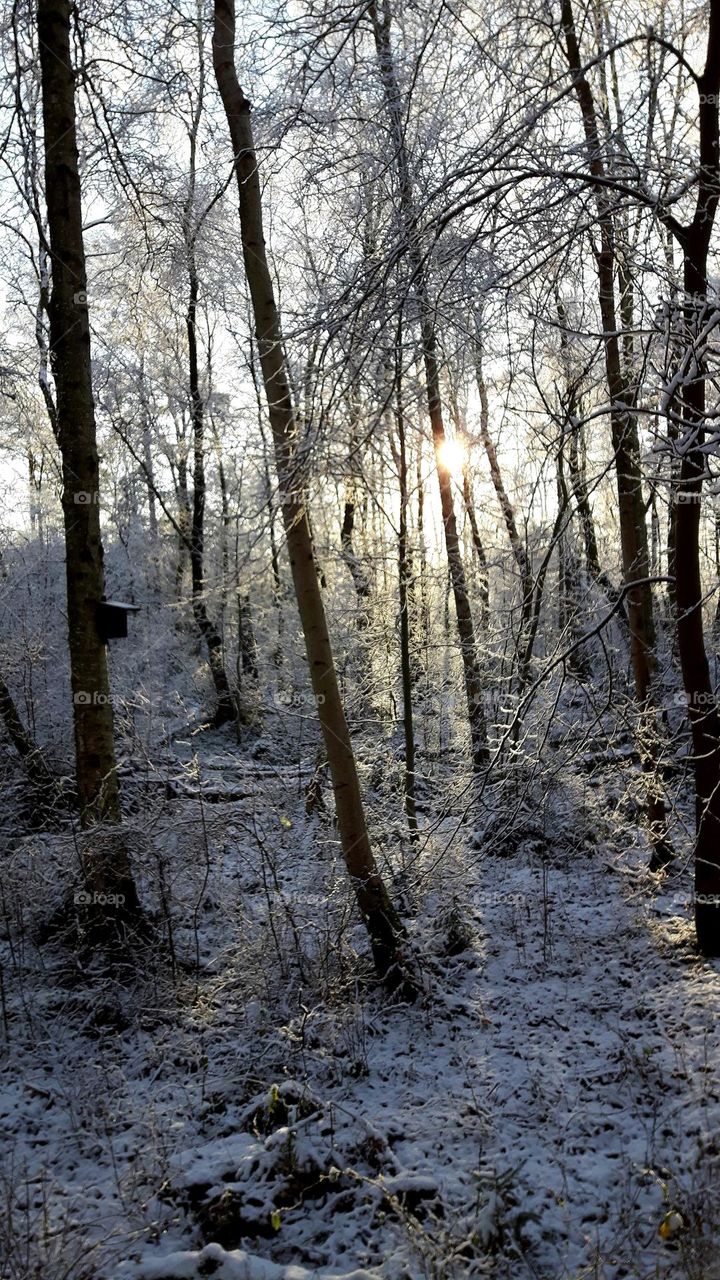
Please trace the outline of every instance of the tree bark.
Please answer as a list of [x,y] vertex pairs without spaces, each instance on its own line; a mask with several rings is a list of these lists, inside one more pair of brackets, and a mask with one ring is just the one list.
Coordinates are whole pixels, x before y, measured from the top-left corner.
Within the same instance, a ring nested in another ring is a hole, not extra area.
[[351,481],[348,481],[348,492],[344,505],[344,511],[341,529],[341,540],[342,558],[349,571],[357,598],[358,606],[356,620],[358,629],[362,631],[368,627],[370,622],[369,603],[371,592],[370,582],[355,549],[353,539],[356,506]]
[[190,289],[186,321],[188,343],[189,377],[193,441],[193,495],[189,547],[191,573],[193,613],[199,630],[208,650],[209,664],[217,700],[213,724],[219,726],[235,719],[235,704],[225,669],[222,640],[218,630],[208,613],[206,602],[204,517],[206,494],[205,465],[205,408],[200,386],[198,361],[196,320],[199,285],[194,256],[194,244],[187,244]]
[[198,16],[196,31],[199,73],[196,99],[188,131],[189,147],[189,174],[187,195],[183,205],[182,224],[189,288],[186,322],[188,354],[190,403],[193,438],[193,496],[189,546],[193,614],[208,651],[209,664],[217,700],[213,724],[219,726],[235,719],[235,705],[225,669],[222,640],[218,629],[209,616],[206,599],[204,522],[206,494],[205,459],[205,405],[200,385],[197,326],[199,280],[196,255],[198,227],[195,211],[197,140],[204,107],[205,72],[204,48],[202,27]]
[[28,776],[41,802],[46,804],[57,798],[58,792],[56,783],[40,749],[29,731],[24,725],[5,680],[0,675],[0,715],[11,743],[22,760]]
[[443,448],[446,438],[444,424],[435,325],[423,267],[418,234],[418,223],[410,175],[401,114],[401,100],[391,45],[391,15],[390,0],[382,0],[382,17],[379,12],[376,0],[371,0],[368,10],[372,23],[380,76],[386,104],[400,191],[400,211],[407,243],[408,258],[412,271],[412,282],[420,314],[421,345],[425,375],[428,412],[435,452],[442,518],[463,667],[474,771],[482,771],[489,761],[482,683],[468,589],[459,540],[452,488],[452,475],[443,461]]
[[273,652],[273,660],[276,667],[280,668],[283,664],[283,650],[285,623],[283,605],[284,592],[280,567],[280,553],[276,531],[276,514],[268,446],[263,419],[264,412],[254,356],[254,344],[252,344],[248,362],[257,404],[257,422],[262,443],[262,462],[270,553],[270,564],[272,576],[272,591],[277,621],[277,640]]
[[158,526],[156,488],[152,450],[151,423],[151,414],[145,379],[145,359],[143,351],[140,357],[140,366],[138,374],[138,396],[142,412],[142,432],[143,470],[146,481],[150,537],[153,547],[157,544],[159,531]]
[[679,393],[683,440],[690,445],[683,449],[679,477],[674,499],[678,645],[692,735],[695,778],[697,836],[695,850],[695,914],[698,945],[704,955],[720,956],[720,717],[712,686],[704,637],[699,538],[702,486],[707,469],[704,450],[706,419],[706,345],[709,333],[717,331],[717,300],[708,300],[708,254],[720,196],[720,134],[718,104],[720,92],[720,0],[710,0],[705,67],[696,84],[699,96],[699,173],[696,205],[692,222],[684,227],[672,221],[671,227],[682,248],[687,375]]
[[401,949],[403,929],[377,867],[370,844],[354,754],[340,694],[321,593],[304,496],[294,471],[297,427],[286,364],[280,322],[265,245],[260,182],[250,114],[252,106],[241,90],[234,64],[235,28],[234,0],[214,0],[213,64],[230,134],[238,191],[242,248],[283,503],[283,517],[291,569],[305,642],[311,679],[331,773],[342,850],[361,915],[370,937],[377,972],[391,987],[405,982]]
[[[41,74],[45,150],[45,193],[50,241],[52,289],[48,304],[51,366],[56,388],[57,436],[62,458],[69,646],[74,718],[77,788],[82,826],[90,827],[101,821],[120,822],[120,806],[106,650],[97,628],[97,610],[105,592],[99,512],[99,468],[91,371],[91,353],[76,125],[74,78],[70,47],[70,0],[38,0],[37,21]],[[112,921],[138,917],[139,902],[123,840],[116,841],[115,856],[109,864],[90,840],[86,845],[82,863],[87,888],[96,894],[117,896],[117,912]],[[93,899],[94,914],[104,914]]]
[[[470,527],[472,544],[478,564],[478,593],[480,604],[480,623],[482,631],[486,633],[489,622],[489,576],[487,559],[479,528],[475,506],[468,459],[463,461],[461,490],[464,509]],[[451,388],[450,395],[451,414],[457,437],[463,437],[463,425],[457,393]]]
[[632,410],[633,390],[624,371],[619,340],[615,288],[616,251],[613,213],[603,181],[606,176],[594,96],[583,66],[574,23],[572,0],[561,0],[561,18],[567,57],[583,124],[590,173],[598,180],[595,193],[600,243],[595,252],[607,384],[610,403],[610,421],[615,463],[620,521],[621,550],[635,691],[639,711],[638,742],[643,768],[648,780],[647,803],[648,830],[653,847],[652,865],[658,867],[668,860],[670,853],[666,836],[666,810],[657,774],[658,747],[652,684],[655,670],[655,635],[649,569],[647,534],[640,465],[640,448],[636,416]]
[[589,498],[586,471],[584,435],[582,416],[582,407],[578,383],[574,380],[570,362],[567,313],[558,291],[555,293],[560,331],[560,344],[565,382],[566,400],[564,415],[564,429],[568,442],[567,457],[571,487],[582,530],[586,568],[589,576],[617,608],[618,617],[627,625],[623,593],[617,589],[601,566],[594,520]]
[[521,622],[518,650],[521,651],[524,646],[533,606],[534,581],[531,561],[517,527],[515,512],[505,487],[494,443],[490,435],[488,398],[482,363],[482,337],[479,316],[475,316],[475,374],[480,403],[480,428],[481,438],[487,457],[493,485],[503,517],[512,551],[519,571],[522,597]]
[[97,608],[104,595],[103,553],[99,517],[99,467],[91,376],[90,337],[77,144],[73,69],[70,50],[70,0],[39,0],[37,13],[45,147],[45,186],[50,244],[52,286],[48,304],[50,324],[51,363],[56,389],[57,436],[62,458],[69,643],[74,715],[77,788],[83,825],[103,819],[119,821],[120,810],[106,652],[97,629]]
[[236,589],[237,601],[238,636],[238,676],[239,682],[246,677],[257,680],[259,675],[258,664],[258,655],[252,618],[251,602],[249,593],[244,591],[238,585]]
[[482,631],[487,631],[489,620],[489,574],[487,558],[479,530],[468,464],[463,465],[462,482],[463,503],[470,526],[472,543],[478,563],[479,578],[478,583],[478,591],[480,602],[480,615]]
[[410,618],[409,605],[412,572],[408,546],[407,512],[408,508],[408,471],[404,408],[402,394],[401,372],[398,367],[396,378],[396,423],[398,434],[399,523],[398,536],[398,555],[401,669],[405,750],[404,794],[406,816],[411,840],[417,841],[419,837],[416,803],[415,768],[415,744],[413,710],[413,678],[410,641]]

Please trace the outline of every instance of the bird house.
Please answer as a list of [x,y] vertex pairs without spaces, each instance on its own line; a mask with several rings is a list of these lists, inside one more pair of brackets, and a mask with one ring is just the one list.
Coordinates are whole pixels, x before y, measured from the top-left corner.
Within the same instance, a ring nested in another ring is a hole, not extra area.
[[112,639],[127,638],[127,624],[128,614],[138,612],[141,607],[134,604],[117,601],[102,600],[98,606],[97,611],[97,625],[101,640],[105,644]]

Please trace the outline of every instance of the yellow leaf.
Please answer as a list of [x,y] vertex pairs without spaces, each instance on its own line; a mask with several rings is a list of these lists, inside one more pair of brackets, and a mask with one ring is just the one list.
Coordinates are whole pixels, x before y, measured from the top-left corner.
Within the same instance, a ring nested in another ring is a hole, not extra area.
[[275,1231],[279,1231],[281,1227],[281,1214],[279,1210],[274,1210],[271,1214],[270,1220],[272,1226]]
[[288,829],[292,828],[292,822],[284,813],[279,815],[280,822],[284,829]]
[[667,1240],[674,1238],[682,1229],[685,1224],[681,1214],[676,1211],[671,1211],[666,1214],[661,1223],[659,1229],[659,1234],[662,1239]]

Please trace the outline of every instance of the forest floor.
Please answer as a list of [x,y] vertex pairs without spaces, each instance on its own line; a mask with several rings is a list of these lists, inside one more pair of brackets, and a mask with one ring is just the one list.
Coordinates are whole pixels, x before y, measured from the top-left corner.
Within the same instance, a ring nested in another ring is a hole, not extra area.
[[[577,787],[564,782],[543,839],[517,832],[509,857],[448,813],[399,874],[413,943],[423,960],[424,997],[413,1007],[390,1005],[373,984],[361,930],[353,918],[330,820],[306,817],[299,771],[271,762],[243,761],[217,746],[204,748],[203,775],[212,777],[212,799],[193,799],[191,782],[129,819],[144,895],[164,905],[164,942],[144,948],[138,969],[121,979],[88,960],[79,964],[61,935],[39,943],[37,933],[73,863],[70,837],[35,835],[20,841],[6,865],[2,948],[4,1065],[0,1102],[4,1171],[0,1212],[0,1274],[4,1280],[241,1280],[299,1280],[303,1277],[507,1277],[708,1280],[720,1279],[720,971],[693,951],[688,868],[666,878],[648,875],[640,849],[630,854],[592,828],[608,794],[592,795],[580,824]],[[669,1240],[659,1231],[669,1212],[682,1218]],[[375,841],[392,848],[394,833],[376,826]]]

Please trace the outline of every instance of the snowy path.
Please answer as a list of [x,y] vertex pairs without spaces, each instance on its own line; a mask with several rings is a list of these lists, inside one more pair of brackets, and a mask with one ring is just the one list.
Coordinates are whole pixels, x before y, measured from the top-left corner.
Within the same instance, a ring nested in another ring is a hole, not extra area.
[[637,1280],[661,1274],[684,1276],[683,1260],[658,1238],[658,1228],[667,1209],[676,1208],[708,1238],[708,1250],[694,1273],[707,1279],[720,1274],[720,1083],[717,1072],[720,1043],[720,981],[717,970],[693,956],[686,894],[656,902],[634,889],[632,878],[585,864],[569,874],[550,868],[544,888],[540,872],[508,868],[508,891],[522,894],[522,903],[492,925],[484,974],[477,988],[490,1023],[485,1035],[482,1068],[494,1083],[492,1159],[522,1166],[518,1177],[541,1221],[546,1243],[544,1276],[584,1275]]

